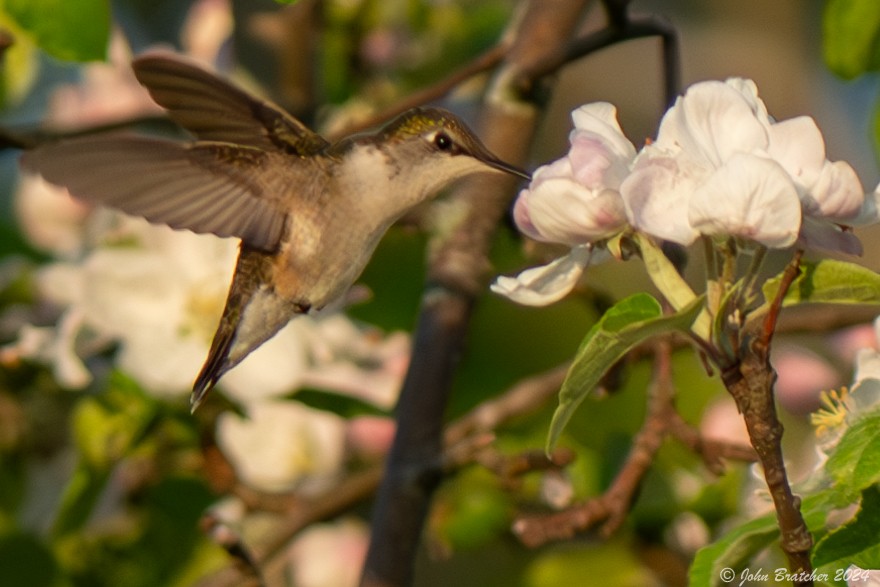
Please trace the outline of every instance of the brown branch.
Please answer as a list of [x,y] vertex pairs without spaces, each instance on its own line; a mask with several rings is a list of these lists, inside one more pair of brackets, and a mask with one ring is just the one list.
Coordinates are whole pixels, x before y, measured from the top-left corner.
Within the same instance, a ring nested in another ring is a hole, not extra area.
[[782,302],[791,284],[799,273],[799,265],[802,251],[798,251],[784,272],[781,285],[766,317],[759,333],[748,335],[741,351],[742,355],[738,363],[725,369],[722,374],[722,378],[729,392],[733,397],[745,421],[749,435],[763,469],[766,482],[774,504],[781,533],[781,545],[788,558],[790,571],[800,577],[807,577],[794,583],[805,586],[814,584],[809,578],[811,570],[810,554],[812,538],[800,511],[800,499],[793,494],[787,476],[781,446],[783,427],[777,416],[772,390],[777,376],[769,360],[771,342]]
[[[414,561],[432,494],[440,480],[442,420],[456,367],[476,299],[485,291],[488,252],[497,227],[513,195],[513,182],[508,180],[490,184],[473,181],[464,184],[455,192],[455,202],[460,211],[456,224],[435,237],[430,244],[428,280],[415,338],[411,363],[398,405],[398,428],[389,458],[386,473],[374,506],[371,543],[361,584],[370,587],[402,586],[411,584]],[[505,160],[518,164],[525,162],[537,126],[538,110],[535,104],[527,102],[508,85],[524,62],[567,41],[585,8],[586,0],[544,0],[529,2],[513,38],[513,43],[482,107],[478,130],[488,148]]]

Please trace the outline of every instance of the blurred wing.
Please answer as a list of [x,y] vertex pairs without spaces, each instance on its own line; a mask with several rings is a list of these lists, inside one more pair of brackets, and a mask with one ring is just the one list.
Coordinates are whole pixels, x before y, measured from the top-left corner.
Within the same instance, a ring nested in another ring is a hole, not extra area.
[[273,190],[261,180],[261,169],[267,162],[269,154],[258,149],[221,144],[198,144],[193,146],[157,139],[133,137],[83,139],[46,145],[25,153],[21,164],[27,169],[41,174],[47,181],[67,188],[75,197],[143,217],[149,221],[199,233],[209,233],[224,237],[238,237],[252,247],[269,252],[276,250],[285,228],[286,216],[275,201],[263,195]]
[[137,57],[131,64],[137,78],[149,91],[153,99],[168,112],[174,121],[191,132],[200,140],[226,142],[305,156],[315,154],[328,145],[327,141],[272,103],[255,98],[237,87],[197,66],[171,54],[154,54]]

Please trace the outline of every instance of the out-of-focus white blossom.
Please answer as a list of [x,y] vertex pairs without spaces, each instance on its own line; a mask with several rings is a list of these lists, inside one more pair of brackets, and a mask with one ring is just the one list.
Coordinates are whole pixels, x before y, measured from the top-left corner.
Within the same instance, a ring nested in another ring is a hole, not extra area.
[[108,62],[95,62],[84,65],[82,69],[82,79],[79,83],[61,85],[52,94],[45,119],[46,124],[55,129],[75,129],[127,119],[137,116],[151,114],[160,115],[163,111],[150,97],[146,89],[138,83],[130,67],[132,53],[120,31],[113,31],[108,52]]
[[402,331],[385,336],[375,328],[357,324],[342,314],[322,316],[316,320],[301,323],[301,334],[308,343],[310,358],[308,369],[304,372],[302,383],[310,387],[333,390],[362,400],[384,409],[391,409],[396,402],[402,381],[409,364],[410,350],[409,336]]
[[812,118],[802,117],[776,122],[769,117],[752,80],[732,79],[725,82],[711,81],[694,84],[664,116],[656,141],[645,146],[636,159],[631,175],[624,181],[621,190],[630,222],[637,228],[657,237],[686,245],[701,235],[734,235],[772,248],[787,247],[799,239],[802,245],[851,253],[860,253],[858,240],[839,226],[871,221],[872,198],[866,199],[857,175],[847,163],[827,161],[822,135]]
[[378,460],[384,457],[390,449],[396,430],[396,421],[390,417],[362,415],[353,417],[347,421],[346,444],[352,455],[367,460]]
[[304,530],[295,541],[290,550],[290,573],[293,585],[300,587],[353,587],[359,584],[360,576],[369,543],[369,534],[367,526],[361,521],[354,519],[345,519],[333,523],[315,524]]
[[307,407],[295,400],[266,400],[248,403],[245,418],[229,412],[222,413],[217,422],[217,442],[224,454],[228,457],[240,479],[249,486],[266,491],[288,491],[302,481],[320,482],[328,479],[339,472],[343,463],[345,443],[345,423],[342,418],[331,413]]
[[[833,390],[823,393],[821,398],[822,408],[811,415],[811,421],[816,429],[816,434],[820,449],[827,454],[832,450],[846,431],[860,415],[880,406],[880,353],[877,349],[879,345],[875,344],[859,351],[856,356],[856,367],[853,382],[849,389],[845,387],[840,390]],[[874,322],[875,339],[880,342],[880,316]]]
[[53,374],[57,382],[65,388],[81,388],[92,382],[92,376],[77,354],[74,347],[76,334],[82,324],[82,313],[71,309],[60,318],[57,327],[38,327],[25,324],[20,330],[17,341],[0,349],[0,364],[13,365],[24,359],[35,360],[51,365]]
[[31,244],[41,250],[66,259],[72,258],[81,253],[84,243],[86,221],[90,210],[89,206],[71,197],[66,190],[56,187],[34,174],[24,174],[20,178],[14,201],[15,211],[19,225]]
[[[187,392],[203,363],[222,310],[235,261],[238,242],[150,225],[142,220],[119,217],[120,226],[106,233],[117,241],[91,250],[81,262],[55,263],[44,268],[38,276],[39,289],[43,298],[79,316],[78,327],[59,330],[55,348],[74,349],[79,335],[115,341],[119,344],[118,365],[149,391],[162,395],[181,395]],[[290,392],[297,386],[306,362],[305,348],[294,327],[289,325],[229,373],[222,383],[224,390],[243,401]]]

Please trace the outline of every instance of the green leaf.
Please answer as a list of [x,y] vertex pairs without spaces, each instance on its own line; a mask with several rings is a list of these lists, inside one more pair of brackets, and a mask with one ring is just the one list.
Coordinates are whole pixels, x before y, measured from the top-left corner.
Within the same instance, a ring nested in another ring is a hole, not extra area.
[[0,535],[0,566],[3,570],[3,584],[13,586],[47,586],[68,584],[61,581],[58,565],[53,555],[45,545],[34,536],[20,531],[7,534]]
[[687,331],[702,308],[703,297],[693,299],[691,303],[675,314],[664,316],[659,302],[648,294],[638,293],[621,301],[607,311],[588,333],[579,348],[560,391],[559,403],[551,423],[547,447],[548,452],[552,449],[574,411],[592,390],[607,370],[617,362],[628,350],[650,337],[674,330]]
[[310,407],[334,413],[347,419],[363,415],[370,415],[379,416],[388,415],[388,412],[358,398],[327,390],[302,389],[296,392],[295,399],[300,402]]
[[[741,573],[755,556],[779,537],[779,531],[775,511],[759,518],[747,522],[729,531],[714,543],[699,550],[689,571],[689,586],[694,587],[716,586],[739,584]],[[802,503],[801,510],[808,528],[815,534],[821,533],[832,492],[825,491],[805,498]]]
[[74,2],[69,0],[3,0],[0,5],[11,18],[34,39],[37,45],[49,54],[61,60],[78,61],[105,60],[110,31],[110,8],[108,0],[78,0]]
[[64,490],[54,524],[53,535],[58,538],[77,530],[88,518],[116,463],[131,452],[145,437],[159,416],[159,405],[154,399],[148,396],[130,379],[117,372],[110,378],[107,391],[99,396],[84,399],[78,404],[73,416],[74,440],[81,457],[76,470]]
[[872,486],[862,492],[862,496],[860,509],[850,521],[827,535],[817,543],[812,555],[812,561],[815,567],[829,565],[836,569],[846,568],[858,558],[858,563],[861,568],[877,568],[880,563],[880,506],[880,488]]
[[880,3],[875,0],[829,0],[826,5],[823,17],[823,49],[825,62],[834,73],[846,79],[852,79],[868,71],[876,70],[880,64]]
[[880,481],[880,410],[874,410],[864,415],[851,425],[842,437],[826,463],[826,469],[835,481],[838,489],[853,500],[863,491]]
[[52,529],[53,538],[60,539],[79,529],[88,519],[110,476],[110,469],[98,470],[80,462],[64,489]]
[[[856,304],[880,304],[880,274],[861,266],[852,263],[828,259],[815,262],[802,262],[800,275],[793,281],[783,301],[784,307],[805,303]],[[767,281],[763,288],[765,300],[773,300],[781,284],[782,274]]]

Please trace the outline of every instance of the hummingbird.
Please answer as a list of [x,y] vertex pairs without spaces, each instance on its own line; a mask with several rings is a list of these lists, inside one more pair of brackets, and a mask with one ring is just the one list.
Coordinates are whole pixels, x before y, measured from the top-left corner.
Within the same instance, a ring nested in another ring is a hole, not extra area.
[[206,360],[193,385],[190,405],[194,412],[222,376],[297,316],[317,311],[345,294],[362,272],[384,233],[396,220],[456,180],[480,172],[502,172],[529,180],[529,174],[493,155],[459,117],[439,108],[416,108],[403,113],[373,134],[355,135],[330,143],[275,104],[258,98],[197,65],[172,54],[148,53],[132,61],[134,75],[172,120],[195,137],[190,142],[134,135],[86,137],[46,144],[24,153],[21,166],[66,189],[75,197],[178,229],[240,239],[239,253],[224,309]]

